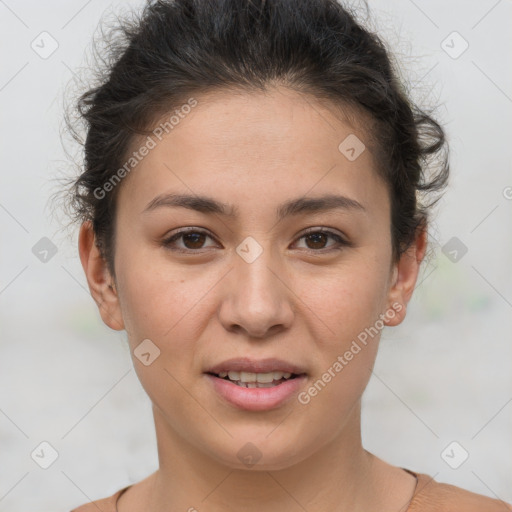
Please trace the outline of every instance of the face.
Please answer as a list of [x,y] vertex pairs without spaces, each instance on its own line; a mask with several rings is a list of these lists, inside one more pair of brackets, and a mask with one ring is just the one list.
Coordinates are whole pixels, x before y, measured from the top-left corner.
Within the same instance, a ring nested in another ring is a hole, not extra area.
[[[300,461],[340,438],[344,429],[355,420],[356,410],[372,369],[382,326],[400,323],[417,274],[416,257],[401,266],[392,263],[389,197],[385,183],[379,178],[365,133],[311,98],[282,88],[269,93],[236,93],[225,91],[196,97],[198,104],[144,157],[122,183],[117,202],[115,261],[116,279],[114,293],[94,282],[92,267],[83,263],[106,324],[127,331],[135,368],[165,430],[199,452],[233,468],[244,468],[243,456],[261,454],[260,469],[281,469]],[[338,147],[347,137],[354,135],[367,146],[357,158]],[[81,261],[92,261],[82,234]],[[246,387],[229,379],[253,382]],[[265,381],[262,388],[253,381]]]

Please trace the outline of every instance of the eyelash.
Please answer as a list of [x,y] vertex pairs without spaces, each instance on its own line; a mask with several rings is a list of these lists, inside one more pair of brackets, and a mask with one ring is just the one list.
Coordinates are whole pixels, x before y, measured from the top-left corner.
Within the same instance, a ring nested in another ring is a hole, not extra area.
[[[333,247],[321,249],[304,249],[311,253],[327,253],[345,248],[353,245],[336,233],[329,230],[313,228],[310,228],[296,240],[300,240],[312,234],[324,234],[329,236],[336,240],[337,244]],[[185,249],[172,247],[173,243],[187,234],[202,234],[214,239],[212,236],[205,231],[195,228],[182,230],[163,240],[162,245],[167,249],[178,252],[185,253],[200,253],[202,249]]]

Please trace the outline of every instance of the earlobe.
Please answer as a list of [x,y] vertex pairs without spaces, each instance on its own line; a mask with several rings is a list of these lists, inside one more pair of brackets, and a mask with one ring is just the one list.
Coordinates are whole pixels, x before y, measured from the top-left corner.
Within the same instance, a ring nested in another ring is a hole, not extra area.
[[98,307],[101,316],[104,323],[111,328],[115,330],[120,330],[124,329],[124,325],[115,284],[104,259],[101,255],[96,243],[95,235],[90,221],[86,221],[81,225],[79,236],[79,252],[80,258],[86,277],[91,294]]
[[[397,313],[391,318],[386,317],[385,325],[394,326],[399,324],[404,320],[408,303],[411,298],[414,291],[421,264],[426,252],[427,238],[427,233],[426,228],[421,228],[419,231],[414,243],[402,254],[398,262],[394,265],[390,288],[388,294],[388,310],[392,309]],[[401,304],[400,308],[395,307],[396,304]]]

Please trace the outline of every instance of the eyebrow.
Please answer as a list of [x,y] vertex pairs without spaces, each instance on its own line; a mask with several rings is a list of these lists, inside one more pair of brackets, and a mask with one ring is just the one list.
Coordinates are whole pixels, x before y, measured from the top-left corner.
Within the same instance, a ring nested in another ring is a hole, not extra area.
[[[214,214],[233,219],[238,216],[238,208],[234,206],[216,200],[210,197],[194,195],[168,193],[159,195],[149,202],[143,211],[143,213],[149,212],[162,207],[181,207],[207,214]],[[340,195],[328,194],[319,197],[309,198],[302,197],[287,201],[281,205],[276,210],[276,217],[280,220],[286,217],[308,213],[322,212],[337,209],[354,210],[356,211],[367,212],[363,205],[354,199]]]

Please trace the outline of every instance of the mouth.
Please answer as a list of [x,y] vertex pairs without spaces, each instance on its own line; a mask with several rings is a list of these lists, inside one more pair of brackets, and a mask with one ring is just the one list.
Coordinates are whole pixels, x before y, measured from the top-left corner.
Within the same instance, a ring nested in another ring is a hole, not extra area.
[[292,398],[305,385],[307,374],[304,368],[279,359],[254,360],[246,358],[238,358],[225,361],[208,369],[204,372],[214,392],[223,400],[236,408],[251,411],[262,411],[274,409],[290,402]]
[[305,373],[299,374],[289,372],[275,371],[262,373],[231,371],[228,372],[224,371],[219,373],[207,372],[208,374],[221,379],[229,381],[238,386],[246,388],[269,388],[277,386],[289,380],[305,375]]

